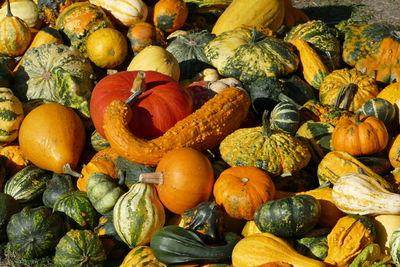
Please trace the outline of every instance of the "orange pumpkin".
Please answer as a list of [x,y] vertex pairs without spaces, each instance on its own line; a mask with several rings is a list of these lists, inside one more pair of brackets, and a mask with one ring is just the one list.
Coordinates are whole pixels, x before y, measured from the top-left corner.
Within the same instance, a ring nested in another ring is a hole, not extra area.
[[40,168],[58,173],[69,173],[75,175],[80,175],[70,170],[76,168],[85,144],[85,130],[83,122],[73,109],[67,107],[56,103],[43,104],[33,109],[24,119],[21,124],[19,132],[19,142],[21,150],[28,160]]
[[155,28],[152,24],[145,22],[141,22],[129,27],[128,31],[127,36],[130,42],[133,53],[136,54],[138,53],[146,47],[150,45],[155,45],[162,46],[165,42],[163,39],[162,31]]
[[347,152],[353,156],[368,155],[380,152],[385,148],[388,143],[389,138],[387,130],[383,122],[372,116],[367,116],[361,119],[360,118],[360,111],[356,115],[355,121],[347,119],[340,122],[334,129],[332,133],[332,142],[333,150]]
[[158,164],[155,173],[142,173],[139,177],[139,182],[150,183],[155,183],[158,195],[162,203],[167,209],[176,214],[180,214],[189,209],[194,207],[198,204],[209,199],[211,195],[214,181],[214,177],[212,165],[206,156],[197,150],[190,148],[179,148],[170,151],[164,155]]
[[238,166],[229,168],[223,171],[215,183],[213,192],[216,202],[220,205],[224,207],[227,214],[234,218],[241,219],[252,220],[256,209],[264,203],[273,199],[275,194],[275,186],[269,175],[264,171],[258,168],[251,166]]
[[159,0],[154,7],[153,18],[153,22],[156,27],[164,31],[169,33],[177,30],[181,28],[184,24],[188,16],[189,12],[188,8],[186,4],[183,0]]
[[5,157],[6,159],[5,164],[6,172],[7,176],[10,176],[16,173],[21,170],[29,164],[29,163],[25,158],[21,151],[20,146],[15,144],[11,144],[4,147],[0,150],[0,155]]

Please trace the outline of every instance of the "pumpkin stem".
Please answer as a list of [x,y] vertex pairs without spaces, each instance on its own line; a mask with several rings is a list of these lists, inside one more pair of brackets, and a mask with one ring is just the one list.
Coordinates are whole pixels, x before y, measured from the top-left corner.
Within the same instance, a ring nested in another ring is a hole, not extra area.
[[72,169],[69,163],[68,163],[63,166],[63,172],[64,174],[68,174],[74,177],[81,178],[83,175],[73,170]]
[[334,104],[334,107],[337,108],[339,107],[344,91],[345,87],[344,85],[342,86],[341,86]]
[[356,113],[355,120],[355,124],[358,125],[361,123],[360,116],[361,114],[361,110],[358,110]]
[[262,117],[263,132],[261,133],[265,136],[271,136],[273,134],[273,130],[270,127],[270,123],[268,119],[269,112],[268,110],[264,110]]
[[357,85],[350,83],[347,88],[347,90],[344,96],[344,101],[343,108],[347,110],[350,103],[350,98],[353,98],[354,96],[355,91],[357,87]]
[[133,83],[131,90],[130,90],[132,93],[126,101],[125,99],[125,103],[129,104],[131,103],[146,90],[145,84],[145,80],[146,74],[144,71],[139,71],[136,76]]
[[164,181],[164,176],[162,172],[153,172],[151,173],[141,173],[139,176],[138,181],[141,183],[151,184],[155,184],[162,185]]
[[13,17],[13,15],[11,11],[11,9],[10,0],[7,0],[7,12],[6,16],[9,17]]

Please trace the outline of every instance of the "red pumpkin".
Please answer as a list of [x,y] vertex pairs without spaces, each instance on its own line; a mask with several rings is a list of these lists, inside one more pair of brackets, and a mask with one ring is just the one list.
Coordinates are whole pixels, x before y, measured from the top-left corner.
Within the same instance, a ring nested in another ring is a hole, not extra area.
[[[144,71],[145,75],[143,86],[144,91],[131,105],[133,117],[130,122],[129,126],[132,133],[139,138],[152,139],[159,137],[177,122],[193,112],[191,96],[182,87],[170,77],[154,71]],[[107,106],[114,100],[126,100],[132,94],[131,90],[138,71],[123,71],[107,76],[98,82],[93,91],[90,104],[90,111],[92,120],[97,131],[104,137],[103,122],[104,113]]]

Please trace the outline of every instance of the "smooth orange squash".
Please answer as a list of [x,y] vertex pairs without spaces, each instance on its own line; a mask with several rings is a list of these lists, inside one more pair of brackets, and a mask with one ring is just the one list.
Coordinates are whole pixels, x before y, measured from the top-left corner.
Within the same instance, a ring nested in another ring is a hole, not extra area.
[[85,144],[85,129],[83,123],[78,115],[72,109],[56,103],[41,105],[32,110],[24,119],[20,127],[19,136],[19,142],[21,150],[27,159],[37,166],[44,169],[59,173],[70,173],[76,175],[80,174],[69,172],[76,167]]
[[206,156],[197,150],[190,148],[178,148],[167,153],[161,160],[157,166],[155,173],[142,173],[139,177],[139,182],[150,183],[155,183],[157,192],[161,202],[167,209],[176,214],[180,214],[189,209],[194,207],[198,204],[209,199],[211,195],[214,181],[214,175],[212,165]]
[[186,4],[183,0],[160,0],[154,5],[153,21],[154,25],[158,28],[166,32],[170,33],[179,29],[184,25],[189,14],[189,10]]

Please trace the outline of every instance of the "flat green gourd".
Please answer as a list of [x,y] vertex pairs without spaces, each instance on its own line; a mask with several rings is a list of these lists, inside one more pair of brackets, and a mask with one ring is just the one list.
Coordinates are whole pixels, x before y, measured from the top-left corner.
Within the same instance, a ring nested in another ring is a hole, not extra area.
[[254,220],[257,226],[261,231],[270,233],[280,237],[297,237],[302,236],[314,228],[318,222],[321,212],[321,207],[317,199],[309,195],[297,195],[293,196],[275,200],[269,201],[265,203],[257,209],[254,215]]
[[204,69],[210,67],[210,64],[204,52],[204,48],[209,42],[215,38],[215,35],[208,32],[209,31],[203,30],[205,31],[192,31],[187,34],[179,35],[173,40],[172,40],[165,49],[169,52],[176,58],[179,63],[180,69],[180,79],[191,79],[197,74]]
[[24,102],[33,99],[43,99],[56,102],[77,109],[88,117],[88,104],[94,84],[95,75],[89,60],[85,59],[77,49],[62,44],[52,43],[42,45],[38,47],[30,49],[26,52],[20,67],[15,75],[14,82],[14,92],[19,99]]
[[312,20],[294,27],[287,33],[284,39],[285,41],[289,41],[298,38],[306,41],[311,44],[321,58],[324,63],[328,68],[330,72],[340,67],[341,63],[341,47],[338,37],[337,39],[338,33],[336,29],[328,26],[327,24],[322,21],[318,20]]
[[268,36],[254,28],[241,27],[231,31],[227,31],[219,35],[205,46],[205,53],[207,58],[222,76],[231,77],[238,79],[244,83],[250,82],[260,77],[284,76],[297,70],[299,59],[295,52],[292,45],[277,38]]
[[54,258],[54,264],[57,266],[103,266],[106,259],[106,256],[103,245],[100,239],[96,234],[89,230],[71,230],[63,237],[60,240],[56,247],[56,250]]
[[58,242],[60,237],[61,227],[62,223],[61,219],[57,214],[53,214],[47,207],[41,206],[36,208],[26,207],[20,212],[13,215],[10,220],[7,226],[7,234],[9,241],[10,248],[25,259],[39,258],[51,254]]
[[222,159],[231,166],[254,166],[264,170],[273,176],[278,176],[284,173],[294,173],[302,169],[309,163],[311,156],[307,145],[295,137],[282,132],[276,132],[270,129],[267,117],[267,111],[263,116],[263,126],[248,128],[242,128],[237,130],[226,137],[220,144],[220,151]]

